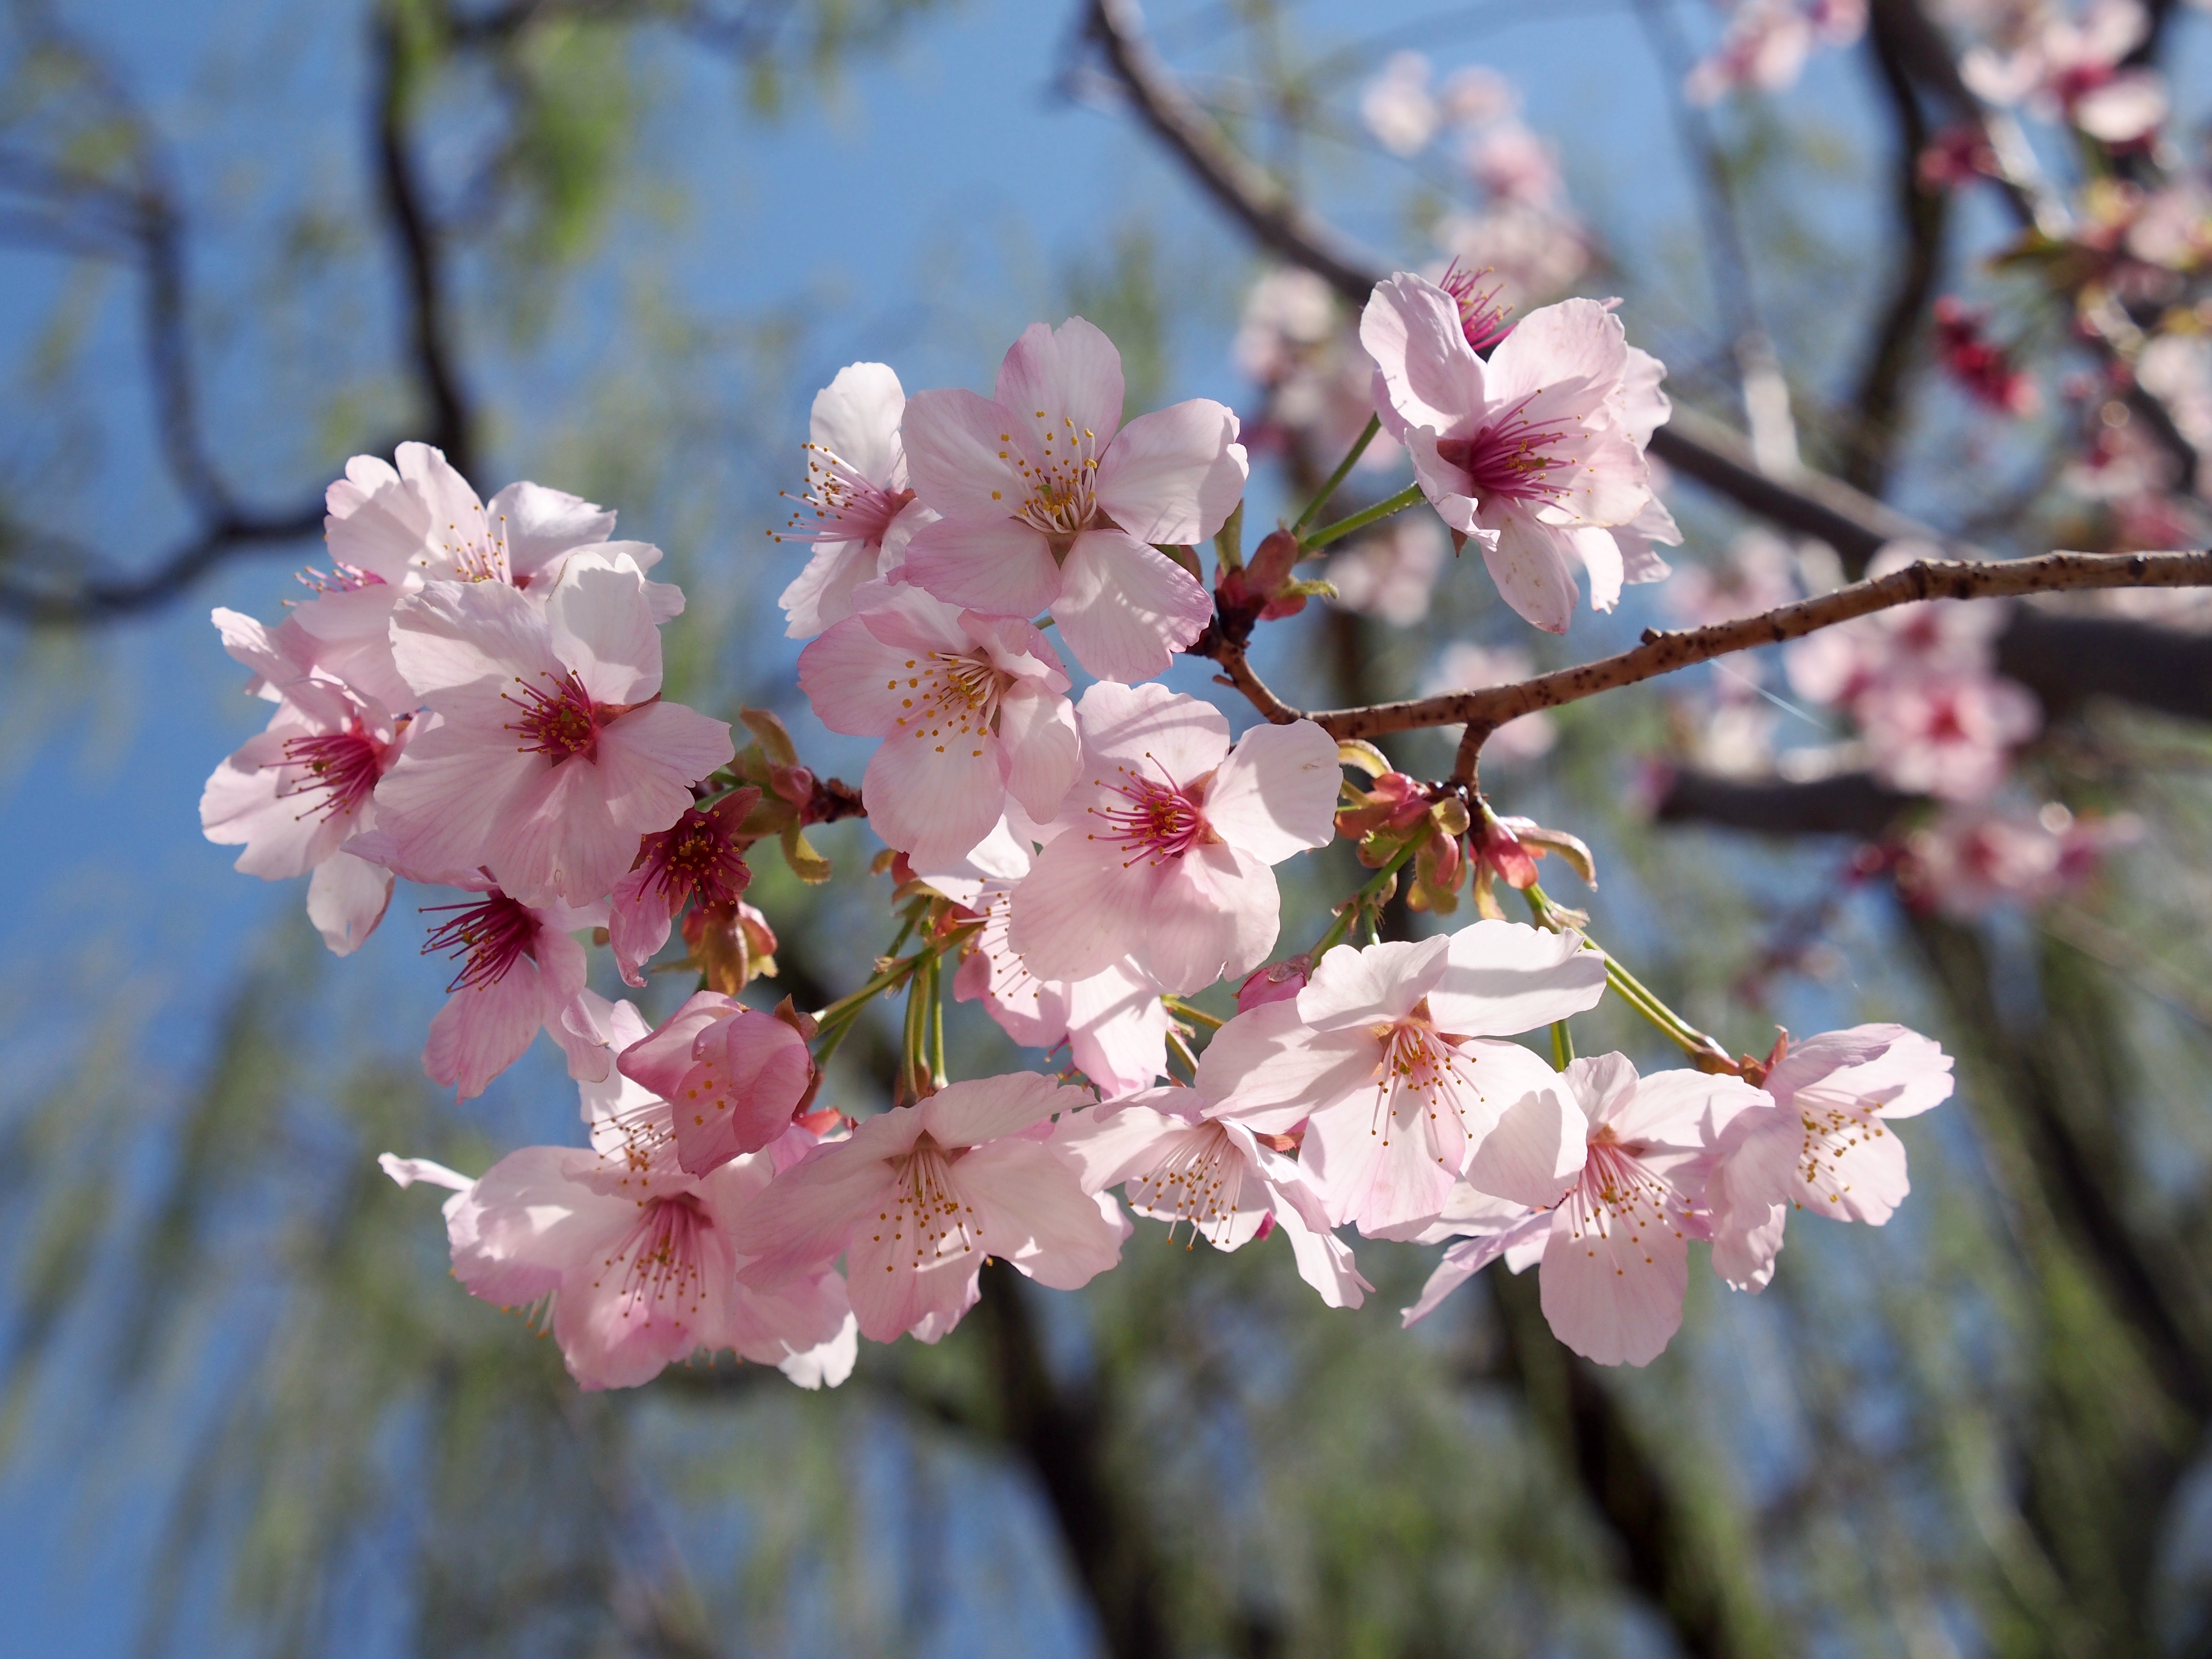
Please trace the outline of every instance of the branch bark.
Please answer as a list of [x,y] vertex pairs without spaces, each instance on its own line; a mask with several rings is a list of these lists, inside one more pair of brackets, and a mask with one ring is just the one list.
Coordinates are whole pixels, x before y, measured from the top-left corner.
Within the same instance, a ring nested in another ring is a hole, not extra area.
[[[1626,653],[1514,684],[1352,708],[1302,713],[1282,700],[1253,671],[1239,647],[1218,641],[1212,650],[1232,681],[1271,722],[1310,718],[1340,740],[1458,723],[1485,733],[1515,718],[1644,681],[1735,652],[1784,641],[1897,605],[1940,599],[1977,599],[2104,587],[2212,586],[2212,551],[2118,555],[2059,552],[2003,562],[1919,561],[1885,575],[1746,618],[1690,630],[1647,630],[1643,643]],[[2106,677],[2115,684],[2142,678],[2114,667]]]

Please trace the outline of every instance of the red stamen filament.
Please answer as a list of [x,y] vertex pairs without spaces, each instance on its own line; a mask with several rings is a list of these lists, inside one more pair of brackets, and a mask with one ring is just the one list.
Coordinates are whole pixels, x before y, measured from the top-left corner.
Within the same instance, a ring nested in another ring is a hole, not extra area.
[[522,956],[532,953],[539,923],[526,906],[496,890],[477,905],[428,907],[432,910],[457,910],[461,913],[436,928],[422,948],[422,954],[445,953],[453,957],[467,956],[460,970],[447,988],[449,994],[465,988],[481,988],[498,982]]
[[521,717],[504,727],[521,737],[519,750],[549,754],[558,761],[579,755],[593,759],[599,723],[598,708],[572,672],[552,682],[550,690],[530,685],[517,677],[520,693],[501,693],[503,698],[521,711]]

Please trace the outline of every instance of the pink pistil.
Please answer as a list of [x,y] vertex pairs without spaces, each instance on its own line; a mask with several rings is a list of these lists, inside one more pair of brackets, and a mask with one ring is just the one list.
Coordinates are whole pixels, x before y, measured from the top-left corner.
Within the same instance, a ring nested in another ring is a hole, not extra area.
[[1507,319],[1513,307],[1498,303],[1503,284],[1493,282],[1486,289],[1482,287],[1483,279],[1493,274],[1490,269],[1462,270],[1455,258],[1437,285],[1454,300],[1461,317],[1462,330],[1471,348],[1481,354],[1502,341],[1514,326]]
[[457,910],[461,913],[435,929],[422,948],[422,954],[443,952],[453,957],[466,956],[462,968],[447,988],[449,994],[467,988],[482,988],[498,982],[523,956],[532,953],[539,924],[534,914],[517,901],[495,890],[477,905],[427,907],[431,910]]
[[521,718],[504,727],[521,737],[520,751],[544,753],[562,761],[578,755],[593,759],[599,723],[598,709],[572,672],[554,681],[550,690],[530,685],[518,678],[516,683],[522,689],[520,694],[502,693],[503,697],[521,710]]
[[1126,807],[1091,810],[1108,824],[1107,838],[1121,840],[1134,854],[1126,865],[1143,860],[1155,864],[1182,857],[1206,842],[1211,833],[1198,800],[1179,786],[1139,778],[1116,789],[1131,804]]
[[1547,501],[1556,499],[1561,490],[1548,476],[1563,463],[1548,453],[1547,446],[1565,435],[1556,428],[1528,422],[1519,405],[1469,437],[1442,440],[1437,446],[1439,458],[1463,470],[1469,480],[1468,494],[1480,501],[1496,498],[1527,501]]
[[284,744],[283,766],[297,766],[304,769],[278,792],[288,798],[320,793],[322,798],[299,816],[331,817],[354,810],[370,794],[380,777],[386,747],[355,720],[342,732],[293,738]]

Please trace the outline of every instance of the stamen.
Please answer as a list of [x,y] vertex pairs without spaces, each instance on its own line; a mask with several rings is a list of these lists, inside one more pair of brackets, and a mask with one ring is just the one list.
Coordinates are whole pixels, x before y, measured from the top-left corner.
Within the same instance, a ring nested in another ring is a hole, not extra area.
[[658,888],[674,910],[690,898],[709,908],[732,907],[751,878],[742,850],[732,838],[721,817],[712,810],[695,807],[686,811],[669,830],[643,837],[638,863],[650,872],[646,885]]
[[1482,287],[1483,279],[1494,274],[1491,267],[1463,271],[1455,258],[1437,285],[1453,299],[1458,309],[1464,335],[1473,349],[1483,353],[1504,339],[1514,325],[1506,320],[1513,307],[1498,303],[1504,283],[1493,283],[1486,289]]
[[1571,469],[1570,459],[1551,454],[1548,447],[1565,438],[1569,427],[1529,422],[1525,416],[1526,398],[1469,437],[1442,440],[1437,447],[1441,459],[1464,471],[1468,478],[1468,493],[1479,501],[1494,498],[1526,501],[1556,501],[1565,492],[1564,480],[1554,482],[1553,473]]
[[371,736],[356,720],[341,732],[292,738],[283,744],[283,760],[274,765],[300,769],[278,782],[278,797],[321,796],[297,817],[331,817],[352,812],[371,794],[380,777],[387,745]]
[[515,683],[521,689],[520,695],[502,692],[501,696],[521,710],[521,718],[504,727],[521,737],[519,751],[545,753],[561,761],[580,754],[593,759],[599,726],[597,708],[572,672],[554,681],[550,690],[528,684],[518,677]]
[[1222,1125],[1209,1121],[1172,1142],[1171,1148],[1150,1172],[1128,1182],[1124,1190],[1133,1206],[1171,1217],[1170,1228],[1184,1221],[1191,1224],[1194,1237],[1202,1231],[1216,1246],[1227,1246],[1240,1208],[1241,1190],[1246,1165]]
[[[907,1154],[894,1161],[895,1195],[890,1208],[878,1213],[878,1227],[889,1227],[892,1243],[906,1245],[907,1265],[916,1271],[939,1259],[980,1249],[981,1227],[971,1206],[963,1202],[950,1177],[951,1160],[932,1135],[924,1131]],[[885,1262],[885,1272],[896,1272],[898,1262]],[[878,1243],[884,1237],[880,1230],[873,1237]]]
[[780,491],[785,499],[799,501],[801,508],[790,516],[783,531],[768,532],[777,542],[822,543],[880,540],[893,519],[914,498],[912,489],[890,491],[871,482],[848,461],[823,446],[810,443],[802,447],[807,455],[807,485],[799,498]]
[[422,954],[442,952],[467,959],[447,988],[449,994],[465,988],[481,988],[498,982],[525,954],[532,954],[539,924],[531,912],[516,900],[495,890],[477,904],[426,907],[426,911],[456,910],[461,913],[437,928],[422,947]]
[[1202,811],[1202,788],[1176,783],[1161,766],[1161,780],[1137,777],[1122,768],[1122,783],[1097,782],[1129,803],[1123,806],[1092,807],[1088,811],[1107,826],[1091,838],[1120,840],[1132,853],[1123,867],[1142,861],[1155,865],[1182,857],[1208,841],[1213,835]]
[[714,1224],[695,1195],[684,1194],[644,1200],[637,1221],[602,1263],[601,1277],[594,1281],[595,1289],[605,1284],[605,1275],[619,1271],[620,1316],[626,1321],[641,1315],[648,1325],[659,1317],[679,1325],[696,1317],[703,1309],[707,1286],[702,1243]]

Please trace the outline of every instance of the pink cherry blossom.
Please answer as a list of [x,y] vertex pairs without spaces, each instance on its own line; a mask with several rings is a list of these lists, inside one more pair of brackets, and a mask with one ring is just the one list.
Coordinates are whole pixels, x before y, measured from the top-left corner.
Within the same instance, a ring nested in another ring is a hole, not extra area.
[[419,1181],[455,1189],[444,1206],[455,1276],[478,1298],[513,1309],[552,1298],[551,1329],[571,1374],[585,1390],[635,1386],[696,1352],[732,1349],[745,1359],[775,1365],[796,1383],[811,1389],[842,1382],[855,1359],[855,1332],[842,1281],[830,1271],[792,1278],[766,1290],[740,1278],[748,1261],[732,1244],[732,1223],[756,1204],[778,1170],[802,1157],[814,1138],[794,1129],[784,1145],[721,1166],[704,1178],[647,1173],[583,1149],[533,1146],[511,1153],[476,1182],[429,1161],[382,1155],[381,1166],[403,1188]]
[[1071,981],[1042,980],[1012,947],[1006,933],[1013,882],[1000,878],[965,884],[933,875],[930,884],[984,919],[955,976],[956,1000],[981,1000],[992,1018],[1017,1042],[1050,1053],[1066,1044],[1073,1065],[1109,1101],[1148,1087],[1167,1070],[1166,1037],[1170,1021],[1158,987],[1126,957],[1085,978]]
[[1248,467],[1234,413],[1212,400],[1192,399],[1121,424],[1123,383],[1118,352],[1100,331],[1078,317],[1055,331],[1034,324],[1006,355],[993,400],[961,389],[923,392],[908,401],[902,429],[910,474],[921,501],[944,519],[918,531],[908,548],[905,578],[950,604],[991,614],[1027,617],[1048,610],[1076,659],[1094,676],[1136,681],[1165,672],[1173,654],[1195,640],[1212,611],[1206,588],[1152,544],[1194,544],[1212,537],[1241,499]]
[[1969,800],[1988,795],[2004,781],[2012,748],[2034,736],[2041,724],[2041,708],[2031,693],[2012,681],[1977,674],[1930,674],[1878,684],[1861,695],[1852,704],[1877,779],[1901,791],[1931,794],[1947,800]]
[[1747,88],[1767,93],[1781,92],[1794,85],[1814,48],[1849,46],[1863,33],[1867,21],[1867,0],[1734,0],[1725,35],[1719,47],[1690,70],[1684,91],[1692,103],[1711,106],[1731,90]]
[[1605,959],[1574,937],[1485,921],[1451,935],[1329,951],[1299,996],[1242,1012],[1217,1032],[1200,1063],[1198,1087],[1218,1103],[1212,1110],[1261,1132],[1283,1133],[1306,1123],[1300,1161],[1322,1191],[1331,1225],[1350,1221],[1369,1235],[1434,1218],[1463,1173],[1480,1188],[1526,1202],[1550,1202],[1561,1170],[1529,1150],[1541,1137],[1541,1100],[1485,1160],[1488,1140],[1510,1109],[1554,1090],[1555,1073],[1530,1049],[1501,1039],[1591,1008],[1604,994]]
[[1502,197],[1487,202],[1478,210],[1449,212],[1436,228],[1437,247],[1457,264],[1492,275],[1499,296],[1515,306],[1560,294],[1581,276],[1591,263],[1593,246],[1589,232],[1571,210],[1539,207],[1522,200]]
[[869,761],[862,788],[872,825],[883,840],[925,867],[959,860],[982,840],[1004,815],[1010,794],[1030,817],[1044,820],[1055,814],[1076,774],[1080,749],[1065,669],[1042,634],[1026,620],[957,609],[915,586],[882,588],[801,653],[798,677],[817,716],[833,730],[883,739]]
[[1391,54],[1382,69],[1363,88],[1359,105],[1361,118],[1370,134],[1395,155],[1412,156],[1425,148],[1443,124],[1443,113],[1431,88],[1431,64],[1422,53],[1402,50]]
[[626,554],[592,550],[570,555],[542,607],[514,589],[493,583],[436,583],[400,603],[393,617],[394,652],[400,668],[438,718],[420,728],[377,793],[380,822],[395,840],[402,865],[443,872],[486,867],[498,884],[526,903],[587,902],[605,897],[635,864],[641,836],[669,828],[692,804],[690,786],[733,758],[728,726],[661,698],[661,645],[641,570]]
[[432,933],[423,953],[447,953],[459,962],[447,1002],[432,1021],[423,1055],[425,1072],[434,1082],[455,1087],[463,1101],[481,1094],[490,1081],[520,1057],[542,1028],[567,1052],[571,1077],[600,1080],[613,1066],[604,1000],[586,989],[586,957],[573,932],[606,924],[605,902],[578,908],[530,908],[488,883],[464,883],[480,895],[474,902],[432,908],[447,917]]
[[1271,866],[1330,842],[1340,775],[1336,741],[1310,721],[1255,727],[1231,747],[1227,719],[1210,705],[1156,685],[1096,684],[1085,693],[1077,714],[1084,746],[1082,768],[1059,816],[1060,832],[1012,892],[1008,939],[1033,972],[1046,979],[1085,980],[1126,957],[1162,989],[1178,995],[1249,971],[1266,957],[1278,934],[1279,896]]
[[1766,1096],[1739,1079],[1674,1070],[1640,1079],[1626,1057],[1616,1054],[1572,1061],[1559,1080],[1585,1142],[1579,1175],[1560,1200],[1523,1209],[1479,1205],[1474,1237],[1449,1250],[1404,1322],[1423,1318],[1453,1289],[1501,1255],[1518,1271],[1540,1260],[1540,1304],[1555,1336],[1575,1352],[1600,1364],[1644,1365],[1662,1352],[1680,1324],[1689,1239],[1711,1236],[1703,1202],[1711,1151],[1731,1127],[1756,1111],[1771,1109]]
[[913,499],[900,431],[906,398],[896,373],[884,363],[860,362],[847,366],[815,397],[811,416],[806,488],[799,506],[775,540],[811,543],[816,550],[806,568],[783,591],[779,602],[787,616],[787,637],[808,639],[852,614],[854,590],[896,567],[921,515],[907,511]]
[[1889,1126],[1895,1120],[1918,1115],[1948,1099],[1953,1089],[1952,1059],[1931,1040],[1896,1024],[1869,1024],[1821,1035],[1790,1048],[1764,1080],[1771,1103],[1736,1118],[1720,1141],[1718,1159],[1709,1183],[1715,1268],[1738,1288],[1760,1290],[1771,1278],[1788,1211],[1795,1207],[1848,1221],[1882,1225],[1909,1192],[1905,1148]]
[[623,1050],[617,1063],[622,1074],[671,1103],[677,1164],[688,1174],[702,1175],[739,1154],[757,1152],[781,1139],[812,1091],[816,1074],[805,1040],[791,1024],[709,990],[695,993],[667,1023]]
[[748,787],[730,791],[709,805],[689,808],[669,829],[643,836],[634,868],[616,884],[611,897],[611,942],[624,982],[636,988],[645,983],[641,969],[666,943],[677,918],[690,902],[717,914],[733,914],[751,878],[738,830],[760,798],[759,789]]
[[237,612],[219,609],[212,614],[231,655],[255,670],[266,695],[279,699],[268,728],[237,750],[210,777],[200,800],[203,830],[216,844],[244,844],[234,867],[268,880],[312,873],[307,903],[309,916],[332,951],[343,956],[359,946],[380,921],[393,888],[392,873],[345,849],[349,841],[375,826],[375,787],[400,757],[410,730],[409,718],[360,695],[317,665],[316,642],[290,621],[272,630]]
[[1051,1115],[1088,1103],[1089,1094],[1035,1074],[1020,1073],[952,1084],[915,1106],[900,1107],[859,1122],[848,1139],[820,1146],[777,1182],[736,1224],[738,1248],[761,1259],[748,1276],[762,1285],[817,1270],[842,1253],[860,1334],[886,1342],[906,1332],[933,1344],[948,1333],[978,1297],[980,1269],[990,1256],[1006,1261],[1036,1281],[1056,1289],[1076,1289],[1115,1263],[1129,1226],[1111,1200],[1085,1193],[1079,1163],[1045,1132]]
[[1259,1141],[1242,1122],[1203,1115],[1200,1092],[1184,1086],[1154,1089],[1120,1104],[1074,1113],[1062,1119],[1054,1138],[1083,1165],[1085,1188],[1093,1192],[1120,1185],[1132,1212],[1176,1225],[1185,1223],[1216,1249],[1229,1252],[1279,1229],[1290,1239],[1300,1274],[1330,1307],[1358,1308],[1373,1287],[1358,1272],[1352,1252],[1332,1234],[1319,1194],[1295,1161]]
[[2165,119],[2169,109],[2163,81],[2154,71],[2120,67],[2150,30],[2150,18],[2139,0],[2091,0],[2078,18],[2047,9],[2008,54],[1978,46],[1969,50],[1960,61],[1960,76],[1977,95],[2000,105],[2022,103],[2043,118],[2063,118],[2105,143],[2126,145],[2145,138]]
[[2057,802],[2047,802],[2036,811],[1983,805],[1948,805],[1931,823],[1910,833],[1898,858],[1894,874],[1900,895],[1917,910],[1937,911],[1961,921],[1975,921],[2002,903],[2038,907],[2093,877],[2108,851],[2139,839],[2142,826],[2132,815],[2079,818]]
[[1407,445],[1422,490],[1449,527],[1478,544],[1503,596],[1525,618],[1555,633],[1565,630],[1576,602],[1575,562],[1589,568],[1594,606],[1610,610],[1625,580],[1650,578],[1644,568],[1628,568],[1613,529],[1633,526],[1655,500],[1642,446],[1665,412],[1656,360],[1631,354],[1618,319],[1597,302],[1577,299],[1529,313],[1484,362],[1468,343],[1458,304],[1434,283],[1403,273],[1378,284],[1361,320],[1361,338],[1376,365],[1376,404],[1385,428]]

